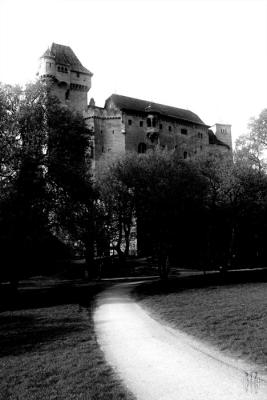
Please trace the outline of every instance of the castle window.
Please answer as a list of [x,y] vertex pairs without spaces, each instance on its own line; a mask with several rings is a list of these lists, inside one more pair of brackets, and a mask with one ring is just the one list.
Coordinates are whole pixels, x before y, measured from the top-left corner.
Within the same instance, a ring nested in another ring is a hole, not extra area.
[[76,75],[79,79],[80,76],[80,73],[78,72],[77,71]]
[[114,136],[115,131],[113,129],[112,133]]
[[171,133],[172,130],[172,126],[169,126],[168,129]]
[[147,148],[145,143],[139,143],[138,146],[138,153],[142,154],[145,153]]
[[104,146],[102,146],[102,153],[104,153]]
[[147,118],[147,127],[151,127],[152,123],[151,125],[151,118]]
[[143,121],[140,121],[140,127],[143,127]]
[[69,100],[69,98],[70,90],[68,89],[65,94],[65,100]]
[[130,118],[128,121],[128,125],[131,126],[132,124],[132,120]]
[[156,127],[156,118],[152,118],[152,126],[155,127]]
[[198,138],[202,138],[201,139],[203,138],[203,134],[200,132],[198,132]]
[[46,62],[46,66],[47,68],[51,68],[51,62]]
[[187,129],[183,128],[181,130],[181,134],[187,135]]
[[184,159],[187,159],[188,155],[189,154],[185,151],[183,154]]
[[162,124],[160,124],[159,127],[161,130],[163,128]]
[[200,150],[202,151],[202,146],[200,146]]

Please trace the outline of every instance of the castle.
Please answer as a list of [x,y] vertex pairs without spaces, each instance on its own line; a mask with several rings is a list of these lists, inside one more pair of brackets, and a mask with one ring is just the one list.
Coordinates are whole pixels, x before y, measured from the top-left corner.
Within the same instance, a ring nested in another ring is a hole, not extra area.
[[104,107],[98,107],[92,98],[88,106],[87,94],[91,87],[91,79],[93,75],[89,70],[84,67],[70,47],[53,43],[41,57],[38,75],[43,79],[50,78],[53,83],[52,88],[53,92],[60,100],[64,104],[83,115],[93,139],[89,144],[92,160],[97,161],[107,152],[117,154],[132,151],[143,153],[156,146],[179,152],[184,159],[192,157],[205,151],[214,150],[226,153],[232,152],[231,125],[225,124],[215,124],[212,131],[211,126],[205,124],[196,114],[191,111],[116,94],[112,94],[106,101]]

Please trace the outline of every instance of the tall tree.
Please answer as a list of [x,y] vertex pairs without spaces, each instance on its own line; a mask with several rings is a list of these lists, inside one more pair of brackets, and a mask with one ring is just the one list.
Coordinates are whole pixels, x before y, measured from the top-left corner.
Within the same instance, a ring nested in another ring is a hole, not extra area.
[[[12,190],[8,190],[7,177],[1,179],[2,188],[0,229],[2,238],[9,243],[9,253],[14,255],[14,259],[8,259],[15,267],[16,274],[21,269],[21,262],[26,260],[29,266],[37,255],[41,245],[44,256],[48,252],[44,250],[44,244],[50,237],[57,237],[66,243],[82,240],[85,247],[92,253],[91,237],[93,233],[91,228],[92,202],[92,192],[86,154],[88,139],[87,130],[82,116],[73,113],[59,103],[57,99],[50,96],[49,87],[44,83],[38,82],[27,86],[23,93],[16,88],[8,87],[2,89],[2,101],[1,122],[5,129],[1,131],[3,143],[11,148],[10,158],[2,157],[1,172],[12,171],[9,175],[12,179]],[[9,111],[9,98],[16,99],[13,114]],[[11,253],[10,248],[17,248],[16,252]],[[32,265],[39,265],[36,261]]]
[[258,118],[252,118],[248,126],[248,133],[239,137],[236,142],[236,146],[235,159],[238,161],[242,161],[261,171],[262,170],[266,170],[266,160],[267,138],[267,109],[264,109],[260,114]]
[[109,218],[109,229],[115,228],[115,240],[117,244],[121,242],[122,235],[127,238],[134,218],[137,222],[138,242],[139,251],[145,254],[154,254],[157,258],[161,277],[167,277],[167,270],[168,258],[178,253],[183,261],[189,263],[190,251],[186,252],[185,249],[189,249],[189,244],[192,237],[196,238],[199,224],[202,217],[202,210],[205,187],[205,181],[194,166],[184,161],[173,152],[157,150],[140,155],[131,153],[127,154],[111,164],[105,170],[104,177],[98,181],[100,188],[100,197],[106,207]]

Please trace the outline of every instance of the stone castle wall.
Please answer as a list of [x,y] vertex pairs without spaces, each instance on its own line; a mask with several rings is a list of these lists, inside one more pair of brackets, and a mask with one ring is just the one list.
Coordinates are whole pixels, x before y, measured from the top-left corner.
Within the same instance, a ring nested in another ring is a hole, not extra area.
[[90,108],[86,114],[85,112],[85,117],[89,131],[94,134],[95,147],[94,152],[95,160],[98,161],[103,155],[107,153],[119,154],[125,152],[125,140],[124,125],[122,122],[122,115],[120,111],[110,111],[96,107]]

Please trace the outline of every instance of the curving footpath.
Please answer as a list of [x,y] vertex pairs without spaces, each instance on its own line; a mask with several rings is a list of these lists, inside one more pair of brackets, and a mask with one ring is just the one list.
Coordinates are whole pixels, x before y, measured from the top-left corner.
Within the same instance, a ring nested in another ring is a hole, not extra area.
[[96,309],[94,315],[95,329],[99,343],[105,354],[108,363],[111,364],[130,391],[135,395],[138,400],[267,400],[267,383],[256,374],[256,368],[222,356],[219,352],[209,349],[186,335],[180,332],[160,324],[150,317],[130,296],[131,283],[120,283],[104,291],[98,296]]

